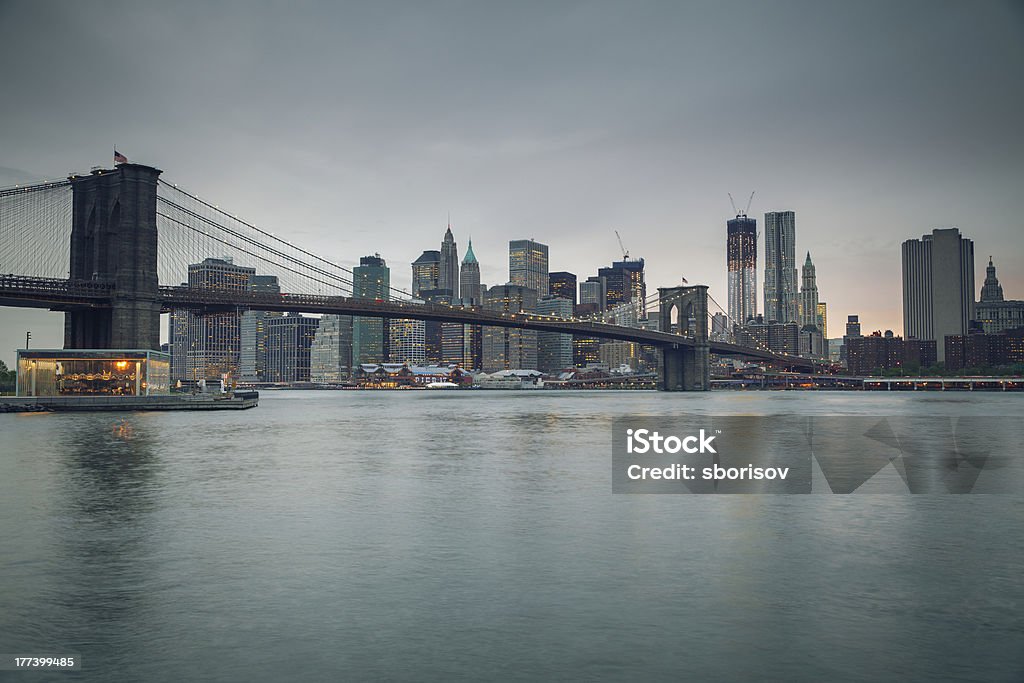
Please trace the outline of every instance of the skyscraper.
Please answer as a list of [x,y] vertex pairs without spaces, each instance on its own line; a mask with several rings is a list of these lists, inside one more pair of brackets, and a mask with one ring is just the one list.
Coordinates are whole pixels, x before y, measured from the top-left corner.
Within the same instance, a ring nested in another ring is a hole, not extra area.
[[[460,325],[462,335],[461,344],[454,336],[455,329],[451,328],[451,324],[446,324],[442,329],[442,354],[444,362],[461,364],[464,368],[477,369],[481,368],[483,329],[480,325]],[[460,301],[463,306],[483,306],[484,288],[480,281],[480,266],[473,250],[470,238],[462,263],[460,273]]]
[[459,296],[465,305],[479,305],[483,302],[480,290],[480,267],[472,247],[471,238],[462,262],[460,276],[460,287]]
[[599,269],[598,276],[604,278],[606,283],[605,304],[608,309],[627,302],[633,302],[638,307],[639,317],[646,317],[646,309],[644,305],[646,298],[646,287],[644,273],[645,259],[630,259],[612,263],[611,267]]
[[304,382],[310,380],[310,351],[320,319],[302,316],[296,312],[285,315],[266,319],[266,380],[272,382]]
[[579,304],[591,304],[597,307],[596,310],[601,311],[605,310],[608,306],[607,299],[607,283],[606,278],[598,276],[592,276],[579,285],[580,295]]
[[514,240],[509,242],[509,260],[510,284],[534,289],[539,297],[549,294],[549,254],[548,245],[531,240]]
[[[384,363],[387,359],[387,326],[384,320],[377,318],[355,317],[353,321],[353,364],[374,363]],[[360,298],[388,300],[390,287],[390,271],[384,259],[378,254],[361,257],[359,266],[353,268],[353,298]]]
[[426,250],[412,264],[412,296],[421,298],[421,292],[425,290],[435,290],[439,288],[441,268],[441,252],[436,250]]
[[765,214],[765,244],[764,318],[767,322],[794,322],[798,321],[797,280],[797,272],[795,264],[795,214],[792,210],[781,212],[769,212]]
[[903,297],[904,315],[904,338],[909,339],[936,340],[938,362],[945,361],[944,340],[947,335],[966,335],[975,312],[974,295],[974,241],[962,237],[957,228],[937,229],[919,239],[909,239],[902,244]]
[[[573,335],[550,332],[537,332],[537,357],[539,370],[548,373],[573,367]],[[573,311],[573,303],[568,299],[553,295],[549,295],[539,298],[537,304],[537,313],[564,318],[571,318]]]
[[574,307],[577,302],[577,278],[575,274],[567,272],[561,271],[549,273],[549,290],[551,295],[570,300]]
[[320,320],[310,351],[310,381],[321,384],[341,383],[351,377],[353,317],[348,315],[325,315]]
[[[241,379],[248,382],[266,382],[267,341],[266,334],[266,318],[280,317],[283,313],[248,310],[242,313],[240,320],[240,339],[241,343],[239,369]],[[250,290],[254,292],[271,293],[281,293],[277,276],[253,275],[250,279]]]
[[[218,379],[223,375],[228,375],[237,379],[240,374],[239,369],[241,346],[240,311],[196,315],[190,313],[186,316],[187,326],[185,349],[184,378],[194,380],[207,379]],[[200,263],[188,265],[188,287],[195,289],[210,289],[224,291],[244,291],[250,289],[250,283],[255,274],[254,268],[235,265],[230,257],[220,259],[208,258]]]
[[395,363],[406,363],[410,365],[423,365],[427,361],[425,336],[426,332],[426,322],[421,320],[401,319],[391,319],[389,323],[389,361]]
[[440,253],[440,270],[438,288],[450,291],[449,297],[456,298],[460,293],[459,282],[459,263],[457,255],[457,245],[455,241],[449,224],[442,241]]
[[[483,330],[482,351],[482,369],[487,372],[509,369],[537,369],[537,332],[533,330],[485,326]],[[486,294],[484,304],[485,310],[507,313],[532,312],[536,310],[538,297],[536,290],[529,287],[514,285],[498,285],[490,288]]]
[[727,221],[728,312],[733,325],[743,325],[757,314],[756,268],[757,264],[757,240],[756,219],[748,217],[744,214],[738,214],[734,219]]
[[817,304],[817,313],[820,324],[820,328],[823,336],[826,340],[828,338],[827,329],[828,331],[827,318],[828,320],[827,311],[827,305],[824,301]]
[[817,327],[820,331],[822,326],[818,314],[818,289],[816,283],[816,270],[808,251],[802,270],[802,281],[800,293],[799,320],[801,327],[812,326]]

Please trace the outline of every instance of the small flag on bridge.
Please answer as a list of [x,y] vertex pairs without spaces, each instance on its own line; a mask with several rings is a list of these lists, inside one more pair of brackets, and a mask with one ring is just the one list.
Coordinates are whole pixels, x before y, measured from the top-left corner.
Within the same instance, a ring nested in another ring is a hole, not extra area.
[[114,163],[127,163],[128,161],[127,157],[122,154],[115,149],[114,152]]

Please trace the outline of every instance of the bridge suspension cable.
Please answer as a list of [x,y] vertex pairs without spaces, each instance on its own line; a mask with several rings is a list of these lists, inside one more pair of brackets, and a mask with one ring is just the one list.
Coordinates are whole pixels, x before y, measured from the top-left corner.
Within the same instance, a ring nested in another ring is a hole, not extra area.
[[49,278],[67,278],[70,270],[70,252],[66,245],[70,243],[72,223],[72,193],[68,179],[0,189],[0,274],[18,274]]
[[[278,274],[275,269],[282,269],[293,276],[284,278],[282,288],[309,293],[332,293],[351,294],[356,275],[352,269],[301,247],[238,217],[162,179],[158,199],[169,212],[161,217],[180,232],[191,233],[184,236],[186,256],[179,255],[176,263],[167,264],[180,272],[187,272],[187,264],[180,261],[198,258],[197,250],[206,258],[218,256],[213,251],[224,248],[242,255],[252,265],[270,266],[269,274]],[[405,301],[413,297],[409,292],[389,286],[385,299]]]

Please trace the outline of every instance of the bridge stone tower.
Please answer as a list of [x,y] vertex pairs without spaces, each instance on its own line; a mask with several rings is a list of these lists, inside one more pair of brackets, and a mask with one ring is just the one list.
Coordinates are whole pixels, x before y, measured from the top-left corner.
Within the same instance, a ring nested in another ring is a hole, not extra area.
[[65,349],[94,348],[159,349],[160,309],[157,264],[156,191],[160,170],[144,165],[124,163],[111,170],[98,170],[86,176],[70,176],[73,192],[73,210],[70,279],[111,281],[116,285],[110,309],[75,309],[65,313]]
[[704,285],[658,288],[660,307],[660,330],[673,331],[694,340],[692,344],[667,346],[662,349],[662,360],[658,388],[664,391],[707,391],[710,387],[710,350],[708,330],[708,287]]

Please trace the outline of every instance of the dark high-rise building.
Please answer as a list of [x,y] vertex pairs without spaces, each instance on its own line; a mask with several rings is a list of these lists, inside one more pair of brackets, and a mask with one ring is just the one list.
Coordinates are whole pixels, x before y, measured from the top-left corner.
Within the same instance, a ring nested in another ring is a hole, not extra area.
[[937,341],[938,361],[944,361],[945,351],[943,340],[948,335],[964,335],[968,333],[970,321],[974,319],[974,241],[962,237],[957,228],[937,229],[919,239],[906,240],[902,245],[904,337]]
[[460,287],[459,296],[465,305],[478,305],[482,304],[480,273],[480,267],[472,247],[471,238],[462,262],[460,276]]
[[[482,369],[487,372],[509,369],[537,369],[537,332],[533,330],[485,326],[483,330],[482,353]],[[538,299],[536,290],[530,287],[514,285],[498,285],[490,288],[486,294],[484,304],[485,310],[507,313],[532,312],[536,310]]]
[[575,274],[562,271],[549,273],[549,290],[551,295],[561,298],[570,300],[575,307],[577,301],[577,278]]
[[611,308],[627,302],[635,302],[642,308],[638,309],[638,317],[646,317],[646,286],[644,276],[644,259],[638,259],[613,262],[611,267],[599,269],[598,276],[605,278],[606,286],[606,307]]
[[[240,328],[241,349],[240,354],[240,378],[248,382],[265,382],[267,353],[266,342],[266,319],[274,317],[280,317],[282,313],[249,310],[241,313]],[[253,275],[250,280],[250,291],[262,293],[281,293],[277,276]]]
[[792,210],[781,212],[769,212],[765,214],[765,272],[764,295],[764,317],[766,321],[774,321],[782,323],[798,321],[798,306],[797,273],[795,257],[795,214]]
[[439,289],[448,290],[452,298],[458,297],[460,291],[459,284],[459,262],[457,254],[457,245],[455,241],[449,224],[442,241],[440,253],[440,269],[438,284]]
[[[189,312],[182,315],[186,329],[180,352],[184,354],[183,375],[174,379],[218,379],[226,375],[237,380],[240,374],[241,334],[241,311],[233,311],[197,315]],[[255,268],[236,266],[230,258],[208,258],[200,263],[188,265],[188,287],[195,289],[209,289],[223,291],[245,291],[250,289],[251,280],[255,275]],[[173,352],[179,354],[179,340],[175,340]],[[180,326],[182,322],[176,321],[176,325]]]
[[412,264],[412,296],[419,297],[422,290],[435,290],[439,288],[441,268],[441,252],[436,250],[426,250]]
[[510,284],[533,289],[537,292],[537,297],[549,294],[548,274],[549,270],[549,252],[548,245],[531,240],[514,240],[509,242],[509,260]]
[[280,316],[266,319],[266,382],[310,382],[310,351],[321,319],[302,316],[296,313],[290,313],[285,316]]
[[[425,345],[424,356],[427,363],[434,364],[441,363],[444,359],[443,331],[446,326],[451,327],[454,323],[445,323],[435,320],[423,321],[423,336]],[[433,290],[424,290],[420,292],[420,296],[425,302],[447,305],[453,304],[450,290],[441,288]],[[449,337],[453,334],[450,330]]]
[[[544,372],[549,373],[573,367],[573,343],[572,335],[549,332],[537,332],[538,357],[538,369]],[[572,317],[573,305],[569,299],[553,295],[548,295],[539,299],[537,303],[537,313],[565,318]]]
[[728,312],[732,324],[743,325],[757,314],[757,297],[756,278],[757,256],[757,230],[756,219],[739,213],[734,219],[727,221]]
[[[368,363],[384,363],[387,359],[387,333],[388,325],[385,320],[379,318],[353,317],[353,365]],[[353,268],[353,297],[378,300],[388,300],[390,291],[390,271],[384,259],[377,255],[361,257],[359,266]]]
[[849,315],[846,327],[846,337],[857,337],[861,336],[861,327],[858,315]]

